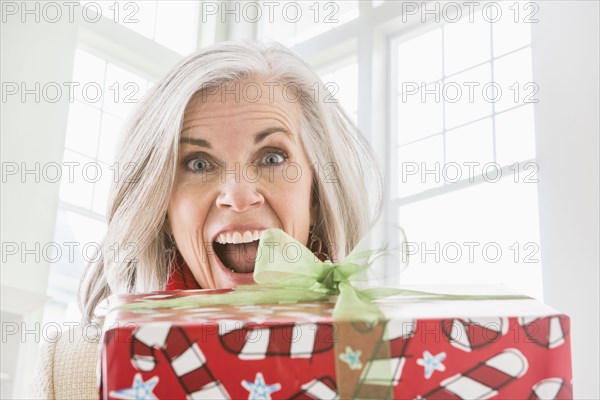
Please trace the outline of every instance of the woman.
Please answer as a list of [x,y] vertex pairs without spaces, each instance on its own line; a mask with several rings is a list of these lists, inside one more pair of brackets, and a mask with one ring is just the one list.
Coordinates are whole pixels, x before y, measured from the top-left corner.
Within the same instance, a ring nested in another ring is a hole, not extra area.
[[[276,226],[308,246],[322,258],[341,259],[358,243],[378,214],[380,197],[380,179],[371,154],[355,127],[337,103],[327,100],[331,97],[320,80],[299,57],[280,45],[265,46],[239,43],[220,43],[187,57],[153,87],[130,120],[119,157],[120,175],[113,188],[108,217],[108,229],[99,261],[88,268],[81,285],[80,299],[85,321],[99,321],[98,306],[111,294],[177,289],[234,287],[241,283],[251,283],[257,245],[261,230]],[[82,365],[69,365],[70,357],[83,354],[94,355],[77,361],[89,367],[97,352],[96,342],[82,340],[77,333],[73,344],[62,340],[48,347],[40,360],[54,369],[41,375],[38,396],[68,398],[74,389],[63,382],[78,383],[86,389],[76,397],[96,397],[94,376]],[[376,212],[369,216],[368,193],[374,195]]]

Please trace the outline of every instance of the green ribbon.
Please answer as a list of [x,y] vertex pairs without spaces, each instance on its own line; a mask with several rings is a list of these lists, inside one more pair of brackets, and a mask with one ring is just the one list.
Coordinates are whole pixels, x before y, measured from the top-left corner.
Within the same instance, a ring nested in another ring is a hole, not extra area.
[[394,288],[372,288],[360,289],[355,283],[359,282],[375,259],[386,252],[386,249],[366,250],[354,249],[342,262],[320,261],[310,250],[295,239],[279,229],[268,229],[262,232],[257,252],[254,273],[255,285],[239,285],[234,291],[209,295],[204,294],[150,302],[132,303],[120,306],[123,309],[160,308],[188,308],[219,305],[253,305],[327,301],[333,296],[337,296],[332,318],[337,321],[362,321],[372,324],[386,320],[374,300],[392,296],[400,296],[412,300],[487,300],[530,299],[530,297],[518,295],[457,295],[443,294]]

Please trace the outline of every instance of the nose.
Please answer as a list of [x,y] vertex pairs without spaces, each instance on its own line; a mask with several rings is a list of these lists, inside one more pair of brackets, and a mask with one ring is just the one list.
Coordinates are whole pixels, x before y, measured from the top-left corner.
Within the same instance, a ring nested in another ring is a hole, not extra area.
[[220,192],[216,202],[218,208],[239,212],[247,211],[255,208],[259,208],[264,202],[264,197],[256,189],[256,184],[249,181],[243,177],[232,177],[227,177],[226,182],[222,183]]

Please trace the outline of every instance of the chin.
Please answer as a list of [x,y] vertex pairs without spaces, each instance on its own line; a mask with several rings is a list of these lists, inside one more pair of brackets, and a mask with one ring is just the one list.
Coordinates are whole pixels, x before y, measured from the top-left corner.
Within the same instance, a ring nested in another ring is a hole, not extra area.
[[236,272],[224,266],[220,259],[214,253],[209,256],[209,261],[211,270],[215,284],[217,289],[226,288],[235,288],[237,285],[254,284],[253,271],[246,273]]

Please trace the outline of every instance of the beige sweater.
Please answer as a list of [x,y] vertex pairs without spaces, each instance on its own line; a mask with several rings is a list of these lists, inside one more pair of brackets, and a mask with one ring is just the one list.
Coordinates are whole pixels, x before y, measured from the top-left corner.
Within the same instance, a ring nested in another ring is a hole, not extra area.
[[99,337],[95,337],[93,327],[85,332],[80,328],[62,332],[58,337],[51,338],[43,345],[37,364],[32,385],[33,397],[39,399],[99,399],[97,384],[97,372],[99,356]]

